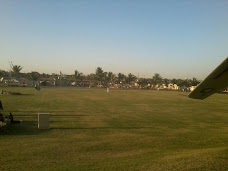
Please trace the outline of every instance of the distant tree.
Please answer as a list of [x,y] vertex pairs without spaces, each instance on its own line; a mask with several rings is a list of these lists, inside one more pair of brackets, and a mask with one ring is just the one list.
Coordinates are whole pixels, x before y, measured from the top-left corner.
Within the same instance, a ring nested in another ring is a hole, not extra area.
[[101,80],[102,80],[102,85],[103,85],[107,86],[108,82],[108,73],[107,72],[103,72],[103,76]]
[[136,76],[131,73],[129,73],[126,79],[126,81],[129,85],[132,81],[134,81],[138,78]]
[[75,87],[77,84],[77,80],[80,80],[82,78],[83,74],[77,70],[76,69],[74,73],[75,83]]
[[91,80],[96,80],[96,75],[93,73],[92,73],[88,75],[87,74],[86,79]]
[[23,67],[22,67],[19,65],[13,65],[11,62],[11,71],[13,72],[15,80],[16,78],[17,80],[20,74],[20,70],[21,71]]
[[48,74],[42,73],[42,77],[45,78],[49,78],[51,76]]
[[116,74],[115,74],[111,72],[111,76],[110,74],[111,78],[111,82],[114,83],[115,83],[116,79]]
[[125,83],[126,79],[126,76],[124,74],[120,73],[118,73],[117,76],[118,83]]
[[98,82],[99,80],[99,85],[101,85],[102,80],[104,76],[104,72],[102,68],[100,67],[99,66],[96,70],[96,74],[95,72]]
[[161,84],[162,82],[162,77],[159,75],[161,74],[155,73],[153,77],[153,83],[156,84]]
[[147,79],[143,78],[139,78],[138,83],[141,87],[146,87],[144,86],[148,85],[148,83]]
[[79,80],[83,81],[82,80],[86,79],[86,75],[85,75],[82,73],[79,79]]
[[30,78],[33,82],[33,87],[35,85],[35,81],[38,81],[39,77],[40,79],[40,74],[38,72],[34,71],[30,73],[29,74]]
[[109,84],[113,84],[114,83],[116,79],[116,75],[114,73],[110,72],[108,72],[107,75],[107,80]]
[[8,75],[8,73],[6,71],[2,70],[0,70],[0,78],[3,77],[7,77]]
[[166,86],[170,83],[170,80],[166,78],[165,79],[164,77],[163,82]]
[[177,84],[178,80],[177,82],[177,79],[173,79],[172,78],[171,83],[176,84]]
[[197,78],[193,77],[193,79],[191,81],[191,85],[193,86],[197,86],[200,82]]
[[113,73],[112,72],[108,72],[107,75],[107,80],[110,84],[112,81],[112,77]]
[[173,79],[175,80],[175,84],[177,84],[177,86],[183,86],[184,84],[182,79]]
[[177,81],[177,85],[181,87],[187,87],[191,86],[191,80],[190,80],[186,78],[187,79],[178,79]]

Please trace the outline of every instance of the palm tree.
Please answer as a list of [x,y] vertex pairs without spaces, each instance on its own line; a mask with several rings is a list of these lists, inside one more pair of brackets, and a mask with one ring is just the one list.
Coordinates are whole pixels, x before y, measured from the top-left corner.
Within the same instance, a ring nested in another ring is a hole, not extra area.
[[31,72],[29,75],[33,82],[33,86],[34,86],[34,82],[38,80],[40,76],[41,75],[37,72]]
[[19,75],[21,70],[23,69],[21,68],[24,68],[19,65],[13,65],[12,63],[11,68],[11,69],[14,74],[15,79],[17,79]]

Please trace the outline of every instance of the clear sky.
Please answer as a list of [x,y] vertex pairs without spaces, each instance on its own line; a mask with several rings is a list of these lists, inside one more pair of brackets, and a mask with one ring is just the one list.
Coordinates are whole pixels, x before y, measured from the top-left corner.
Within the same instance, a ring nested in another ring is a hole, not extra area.
[[24,66],[22,72],[37,71],[43,73],[59,73],[60,69],[64,74],[73,74],[75,69],[79,70],[85,74],[94,73],[97,67],[102,67],[104,71],[120,72],[126,74],[131,73],[142,76],[151,77],[156,73],[160,73],[163,77],[172,78],[189,78],[196,77],[200,79],[204,78],[219,64],[228,56],[228,0],[58,0],[0,0],[0,69],[9,70],[9,65],[8,61],[12,61],[16,65]]

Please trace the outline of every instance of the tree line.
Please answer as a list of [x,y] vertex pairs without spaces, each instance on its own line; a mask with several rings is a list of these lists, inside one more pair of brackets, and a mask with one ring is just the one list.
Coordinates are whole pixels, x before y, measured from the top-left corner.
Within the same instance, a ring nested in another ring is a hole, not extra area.
[[[140,78],[131,73],[130,73],[126,75],[120,72],[116,74],[112,72],[108,72],[104,71],[101,67],[97,67],[94,73],[88,74],[86,75],[81,72],[77,70],[74,71],[74,74],[68,75],[63,77],[70,77],[75,83],[76,86],[78,81],[79,82],[85,80],[96,80],[98,85],[103,86],[107,86],[110,84],[131,84],[135,82],[141,86],[145,86],[149,84],[164,84],[166,85],[171,84],[175,84],[179,86],[186,86],[186,87],[198,85],[200,81],[196,78],[188,79],[180,79],[172,78],[174,79],[163,78],[159,73],[155,73],[151,78],[144,78],[140,77]],[[38,81],[44,78],[49,78],[62,77],[63,75],[62,73],[58,74],[51,74],[41,73],[34,71],[27,73],[23,73],[20,71],[24,68],[19,65],[11,65],[10,71],[0,70],[0,78],[12,79],[16,79],[17,80],[21,78],[25,78],[29,80],[36,81]]]

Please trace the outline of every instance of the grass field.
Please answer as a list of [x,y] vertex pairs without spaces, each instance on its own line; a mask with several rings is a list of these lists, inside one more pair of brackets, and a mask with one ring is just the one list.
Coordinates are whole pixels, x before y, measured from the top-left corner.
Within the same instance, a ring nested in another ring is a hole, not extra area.
[[[103,89],[50,88],[44,88],[39,92],[31,88],[13,88],[3,87],[4,90],[14,91],[23,93],[25,95],[0,95],[4,108],[3,114],[7,116],[10,111],[15,115],[15,119],[23,120],[22,124],[16,125],[10,125],[7,129],[0,131],[0,170],[101,170],[105,171],[110,170],[114,170],[119,171],[124,170],[154,170],[158,171],[171,170],[228,170],[228,95],[224,94],[216,94],[203,101],[190,99],[187,97],[187,93],[171,91],[139,90],[112,90],[108,93]],[[37,112],[47,112],[51,113],[49,130],[37,130]]]

